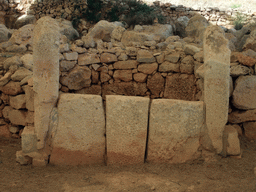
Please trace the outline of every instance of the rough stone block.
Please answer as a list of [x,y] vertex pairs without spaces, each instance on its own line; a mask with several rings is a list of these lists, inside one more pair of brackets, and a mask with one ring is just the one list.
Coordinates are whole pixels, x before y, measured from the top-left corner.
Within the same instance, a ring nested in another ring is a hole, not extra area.
[[0,126],[0,136],[2,136],[8,138],[11,136],[8,126],[9,125],[4,125]]
[[223,138],[224,136],[223,143],[224,141],[223,146],[224,146],[223,151],[225,155],[239,155],[241,151],[240,148],[240,142],[238,137],[238,133],[236,129],[231,125],[226,125],[223,134]]
[[11,106],[16,109],[21,109],[26,108],[26,103],[25,94],[21,94],[16,96],[11,96],[10,99],[10,106]]
[[27,85],[26,85],[22,87],[25,92],[26,108],[30,111],[34,111],[34,92],[33,87],[31,87]]
[[22,151],[17,151],[16,154],[16,161],[20,163],[22,165],[32,164],[31,163],[32,159],[29,157],[24,155]]
[[204,123],[204,103],[201,101],[186,101],[167,99],[160,99],[156,100],[153,100],[151,104],[149,125],[148,146],[148,150],[147,161],[150,163],[181,163],[198,158],[200,154],[198,150],[199,146],[200,146],[199,141],[200,136],[202,127]]
[[107,146],[107,150],[108,164],[121,164],[125,165],[130,164],[137,164],[144,163],[144,158],[146,145],[148,118],[149,102],[149,98],[138,97],[118,96],[106,96],[106,124]]
[[34,127],[30,126],[26,126],[23,131],[21,135],[22,152],[25,153],[29,153],[37,151],[37,140]]
[[62,165],[70,165],[93,164],[104,163],[105,143],[105,139],[104,135],[105,131],[105,120],[103,106],[101,97],[96,95],[68,94],[61,94],[58,105],[58,110],[59,120],[58,125],[55,136],[53,138],[53,148],[50,161],[51,164]]

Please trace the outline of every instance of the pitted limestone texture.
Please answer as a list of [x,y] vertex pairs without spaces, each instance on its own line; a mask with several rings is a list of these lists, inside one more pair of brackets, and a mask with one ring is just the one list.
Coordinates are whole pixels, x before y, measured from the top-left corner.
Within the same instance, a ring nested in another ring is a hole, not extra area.
[[136,164],[140,164],[144,163],[144,157],[146,148],[147,130],[148,122],[149,98],[137,97],[120,96],[106,95],[106,124],[107,146],[107,157],[108,159],[107,164],[119,164],[123,165]]
[[204,103],[201,101],[185,101],[170,99],[156,99],[152,101],[150,112],[149,129],[147,162],[152,163],[181,163],[190,160],[196,159],[201,155],[198,149],[200,145],[199,140],[200,138],[205,116],[204,113]]
[[52,130],[54,134],[52,145],[53,147],[51,156],[50,161],[51,164],[60,165],[73,165],[96,164],[103,164],[104,160],[105,148],[105,121],[102,97],[94,95],[72,94],[61,94],[58,104],[58,124],[56,130]]

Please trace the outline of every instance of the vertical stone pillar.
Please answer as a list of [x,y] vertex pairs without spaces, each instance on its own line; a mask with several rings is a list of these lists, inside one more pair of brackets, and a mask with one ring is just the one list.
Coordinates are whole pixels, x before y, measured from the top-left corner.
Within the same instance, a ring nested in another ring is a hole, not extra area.
[[224,31],[220,27],[216,26],[209,26],[206,30],[204,34],[204,65],[205,70],[204,77],[204,99],[206,106],[206,124],[208,135],[211,141],[212,146],[216,151],[216,152],[221,154],[223,146],[222,139],[224,129],[228,119],[229,95],[230,68],[230,55],[231,53],[228,47],[228,40],[224,36]]
[[55,106],[58,98],[59,82],[59,37],[60,39],[59,27],[56,21],[49,17],[44,17],[38,20],[34,29],[33,46],[33,61],[34,65],[33,76],[34,85],[33,86],[35,93],[34,105],[35,109],[34,119],[35,125],[35,131],[37,138],[37,149],[42,149],[45,144],[45,139],[47,134],[50,121],[50,115],[52,110]]

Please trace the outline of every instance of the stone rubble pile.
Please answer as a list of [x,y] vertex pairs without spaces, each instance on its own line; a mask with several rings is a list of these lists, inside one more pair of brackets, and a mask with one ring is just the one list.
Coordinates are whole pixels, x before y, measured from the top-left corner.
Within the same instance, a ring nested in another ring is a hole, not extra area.
[[[190,101],[204,101],[204,76],[206,69],[204,63],[204,58],[210,58],[214,60],[216,55],[210,51],[204,53],[202,46],[203,35],[209,24],[204,18],[196,15],[199,19],[189,20],[185,29],[188,36],[182,39],[178,36],[173,36],[173,30],[171,25],[135,26],[133,31],[126,30],[120,22],[112,23],[105,21],[100,21],[85,35],[73,42],[69,32],[61,34],[59,48],[59,68],[60,72],[59,91],[60,95],[68,93],[99,95],[103,97],[104,103],[108,106],[106,99],[110,95],[140,96],[153,99],[174,99]],[[30,133],[34,124],[34,101],[33,78],[34,63],[33,56],[33,36],[34,24],[28,24],[14,32],[10,39],[0,44],[1,57],[6,57],[0,64],[1,115],[0,122],[0,135],[19,137],[26,125],[25,135],[35,136]],[[228,35],[238,39],[243,39],[242,52],[232,51],[230,58],[222,61],[230,64],[229,91],[230,101],[228,120],[229,126],[222,130],[227,141],[226,145],[231,147],[225,150],[227,155],[240,155],[239,143],[237,136],[242,134],[243,129],[246,137],[252,140],[256,140],[256,111],[255,97],[256,83],[255,75],[256,53],[256,28],[250,28],[251,32],[244,30],[243,35],[237,36],[231,33],[222,33],[227,37]],[[231,37],[227,44],[230,48],[235,47],[237,42],[232,41]],[[200,19],[202,20],[201,27],[191,27]],[[224,43],[220,40],[215,46]],[[68,28],[74,35],[77,33]],[[193,141],[187,141],[188,145]],[[236,147],[232,148],[232,142]],[[208,57],[203,56],[208,53]],[[164,131],[159,131],[164,135]],[[196,137],[199,132],[195,132]]]

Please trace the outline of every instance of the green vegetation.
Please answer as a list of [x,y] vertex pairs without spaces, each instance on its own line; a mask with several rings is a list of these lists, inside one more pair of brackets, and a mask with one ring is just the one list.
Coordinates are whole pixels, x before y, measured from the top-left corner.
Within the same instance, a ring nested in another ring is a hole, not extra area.
[[231,8],[235,9],[241,7],[241,4],[233,4],[232,3]]
[[83,18],[93,23],[97,23],[100,19],[105,19],[112,22],[120,20],[126,22],[129,26],[133,26],[138,24],[145,25],[149,25],[153,24],[155,19],[157,18],[159,23],[165,23],[165,17],[161,14],[157,12],[154,7],[149,6],[140,0],[125,0],[121,1],[117,0],[113,3],[108,5],[104,4],[102,0],[87,0],[87,9],[83,9],[78,5],[73,8],[81,13],[79,16],[74,15],[72,19],[72,23],[75,28],[77,28],[79,24],[81,19]]
[[246,15],[245,17],[242,13],[238,12],[237,11],[234,22],[234,27],[236,30],[240,30],[246,23],[247,20]]

